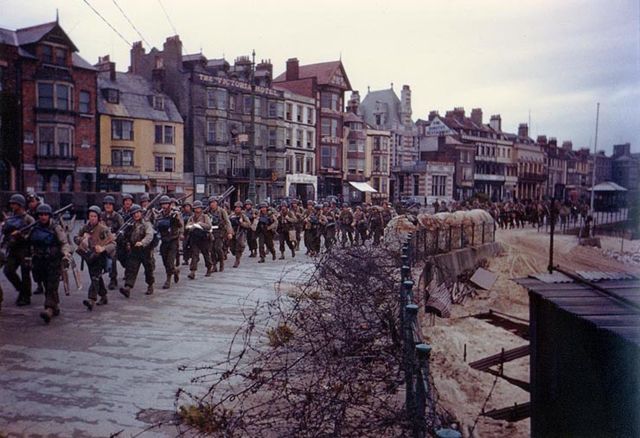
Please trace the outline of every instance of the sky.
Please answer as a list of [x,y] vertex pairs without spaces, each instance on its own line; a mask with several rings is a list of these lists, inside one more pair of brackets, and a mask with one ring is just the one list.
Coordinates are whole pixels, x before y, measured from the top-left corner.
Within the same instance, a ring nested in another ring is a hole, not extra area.
[[[57,8],[60,23],[87,61],[96,64],[98,56],[109,54],[122,72],[129,66],[129,46],[88,5],[93,6],[129,43],[141,40],[148,51],[151,46],[161,48],[166,37],[179,33],[186,54],[201,52],[210,59],[224,57],[230,61],[255,49],[257,59],[271,59],[275,75],[284,71],[287,58],[296,57],[304,64],[341,59],[352,86],[364,98],[368,88],[376,90],[394,87],[398,94],[404,83],[412,88],[413,119],[425,118],[432,109],[442,113],[455,107],[482,108],[486,124],[492,114],[501,114],[503,131],[516,132],[519,123],[531,121],[530,136],[544,135],[573,142],[574,147],[595,147],[596,107],[600,103],[597,149],[611,152],[613,144],[630,142],[633,151],[640,151],[640,0],[437,0],[325,0],[321,1],[277,0],[0,0],[0,27],[15,29],[55,20]],[[122,10],[144,38],[137,33],[118,7]]]

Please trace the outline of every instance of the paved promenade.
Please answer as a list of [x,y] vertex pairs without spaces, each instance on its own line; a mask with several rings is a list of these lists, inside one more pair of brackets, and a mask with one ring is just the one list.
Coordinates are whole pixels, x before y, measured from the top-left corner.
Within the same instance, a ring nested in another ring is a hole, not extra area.
[[[241,307],[246,299],[248,303],[275,297],[275,284],[282,278],[288,282],[300,281],[311,262],[302,252],[297,258],[259,264],[245,256],[239,269],[226,268],[224,272],[204,279],[202,267],[196,280],[188,280],[186,267],[182,267],[180,283],[168,291],[160,288],[165,278],[159,258],[156,273],[156,294],[144,296],[145,288],[142,271],[128,301],[116,291],[109,291],[109,304],[89,312],[81,303],[86,296],[88,273],[83,271],[84,290],[65,297],[60,286],[62,315],[46,327],[38,315],[43,305],[43,295],[34,296],[31,306],[18,308],[14,304],[16,294],[2,274],[0,281],[5,292],[5,300],[0,315],[0,436],[85,437],[105,437],[122,430],[121,437],[131,436],[149,425],[139,413],[152,409],[174,410],[174,394],[179,387],[198,390],[189,384],[194,372],[180,372],[177,367],[204,365],[224,358],[231,338],[242,320]],[[168,430],[146,433],[144,437],[170,435]]]

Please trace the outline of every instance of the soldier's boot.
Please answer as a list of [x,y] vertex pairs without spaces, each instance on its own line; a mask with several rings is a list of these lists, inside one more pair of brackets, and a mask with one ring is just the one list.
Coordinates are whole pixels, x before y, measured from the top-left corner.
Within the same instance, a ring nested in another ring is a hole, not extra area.
[[281,252],[281,254],[279,258],[280,260],[284,260],[285,259],[284,252]]
[[186,258],[185,257],[182,264],[185,265],[189,265],[189,260]]
[[265,258],[261,256],[258,262],[259,263],[265,263]]
[[276,258],[276,253],[274,249],[272,252],[272,260],[274,260],[275,262]]
[[189,273],[188,278],[192,280],[195,279],[195,275],[196,271],[190,271],[190,275]]
[[41,311],[40,316],[46,324],[49,324],[54,314],[53,309],[49,308],[46,308],[42,313]]
[[218,262],[214,263],[213,264],[211,268],[210,267],[211,272],[218,272],[217,263]]
[[120,293],[127,298],[131,297],[130,296],[130,292],[131,288],[130,287],[125,285],[125,286],[119,289]]
[[92,311],[96,303],[96,301],[92,299],[84,299],[82,303],[86,306],[89,311]]
[[117,279],[116,277],[112,277],[108,285],[108,289],[111,290],[115,290],[117,287]]
[[256,250],[251,250],[249,257],[250,258],[255,258],[256,256]]
[[154,291],[153,285],[148,285],[147,289],[145,293],[145,295],[151,295],[155,292]]
[[297,248],[295,249],[291,249],[291,252],[292,258],[295,258],[295,251]]
[[101,296],[99,300],[96,304],[99,306],[103,305],[107,305],[108,304],[108,300],[106,295],[102,296]]
[[240,262],[240,256],[236,256],[235,258],[235,262],[234,263],[233,268],[237,268],[239,266]]
[[174,271],[173,277],[174,281],[176,284],[179,282],[179,276],[180,272],[178,267],[176,267]]
[[39,295],[44,293],[44,291],[41,283],[38,283],[36,288],[34,292],[32,293],[35,295]]
[[171,281],[172,275],[168,274],[166,280],[163,285],[162,288],[165,289],[169,289],[171,285]]
[[216,271],[215,270],[213,266],[209,267],[208,267],[206,272],[205,277],[211,277],[212,273]]
[[225,255],[224,259],[220,260],[220,266],[219,271],[222,272],[224,271],[224,260],[226,260],[226,256]]

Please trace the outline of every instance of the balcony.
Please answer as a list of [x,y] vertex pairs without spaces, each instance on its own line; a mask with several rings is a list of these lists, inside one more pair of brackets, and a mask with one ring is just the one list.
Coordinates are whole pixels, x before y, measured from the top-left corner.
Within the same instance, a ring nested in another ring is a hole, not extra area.
[[[256,179],[267,179],[272,180],[275,175],[277,179],[278,174],[276,171],[269,168],[256,168],[255,173]],[[227,177],[233,178],[248,179],[250,170],[249,168],[237,168],[235,169],[227,169]]]
[[522,181],[535,182],[543,182],[547,180],[546,174],[542,174],[527,172],[523,173],[520,173],[517,178]]
[[39,170],[65,170],[74,171],[76,167],[77,157],[71,156],[45,155],[36,155],[36,168]]
[[487,174],[478,173],[474,173],[474,180],[477,181],[489,181],[504,182],[505,180],[505,176],[503,175]]

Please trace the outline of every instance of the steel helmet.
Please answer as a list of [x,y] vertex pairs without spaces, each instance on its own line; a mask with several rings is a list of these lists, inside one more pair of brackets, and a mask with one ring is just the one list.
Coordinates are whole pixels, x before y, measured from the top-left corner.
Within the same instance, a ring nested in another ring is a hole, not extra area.
[[262,202],[259,204],[259,208],[268,208],[269,206],[266,202]]
[[103,205],[108,203],[111,204],[115,204],[115,199],[112,195],[109,195],[105,196],[102,203],[103,203]]
[[197,200],[193,202],[193,206],[191,206],[195,209],[199,209],[198,208],[202,209],[203,208],[203,204],[202,201],[198,200]]
[[234,207],[238,207],[242,208],[243,207],[243,203],[240,201],[238,201],[234,203]]
[[25,197],[23,195],[19,194],[14,194],[10,197],[9,204],[15,203],[14,204],[20,205],[21,207],[25,207],[26,203]]
[[133,196],[131,194],[127,193],[123,193],[122,195],[122,199],[123,201],[128,199],[133,201]]
[[208,200],[209,203],[216,202],[218,202],[219,201],[217,196],[215,196],[213,195],[209,197]]
[[150,199],[149,194],[145,193],[142,193],[140,196],[140,202],[150,201]]
[[158,203],[161,204],[169,204],[171,203],[171,199],[170,197],[166,195],[162,195],[159,199]]
[[244,202],[245,205],[253,205],[253,203],[251,199],[246,199]]
[[133,204],[131,207],[129,212],[133,215],[133,214],[137,212],[141,212],[143,210],[141,206],[138,204]]
[[46,204],[42,203],[44,204],[40,204],[36,209],[36,214],[40,215],[41,214],[46,214],[51,215],[52,213],[52,209],[50,205]]
[[101,212],[101,211],[100,207],[96,205],[93,205],[89,207],[88,212],[93,212],[100,216]]

